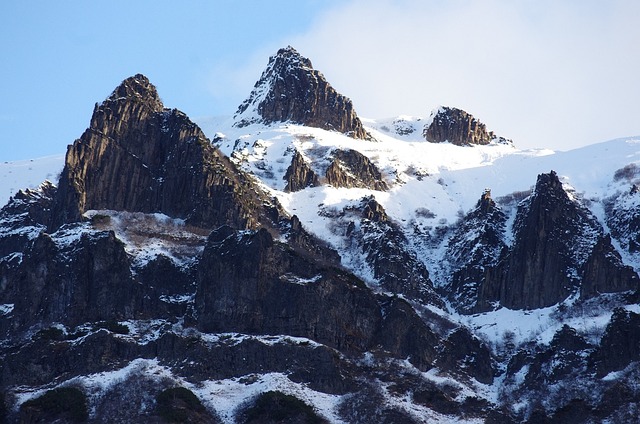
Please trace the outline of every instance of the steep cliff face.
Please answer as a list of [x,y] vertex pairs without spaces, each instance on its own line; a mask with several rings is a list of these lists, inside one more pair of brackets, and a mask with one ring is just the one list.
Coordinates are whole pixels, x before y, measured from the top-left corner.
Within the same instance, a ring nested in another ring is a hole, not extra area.
[[293,192],[301,190],[308,187],[315,187],[320,185],[319,179],[316,173],[311,168],[302,155],[296,150],[293,156],[290,166],[288,167],[284,177],[286,181],[286,185],[284,189],[285,192]]
[[343,150],[337,149],[332,153],[333,159],[326,171],[326,182],[336,187],[341,187],[352,188],[356,187],[363,188],[369,188],[375,190],[384,191],[388,189],[388,185],[383,179],[382,174],[368,158],[355,150]]
[[602,231],[594,217],[585,209],[569,198],[555,172],[539,175],[534,192],[528,200],[521,205],[515,222],[515,237],[513,245],[506,257],[487,273],[486,279],[481,289],[478,304],[479,309],[489,308],[492,301],[499,301],[501,305],[516,309],[529,309],[549,306],[564,299],[577,290],[580,282],[580,269],[585,262]]
[[91,209],[108,209],[147,212],[161,212],[171,216],[185,219],[196,225],[214,226],[222,224],[230,224],[240,228],[256,226],[260,215],[267,215],[263,206],[264,201],[250,188],[247,180],[226,157],[211,145],[200,129],[178,110],[164,109],[154,86],[142,74],[126,79],[103,103],[95,106],[90,126],[78,141],[69,147],[53,209],[52,227],[80,220],[83,213]]
[[45,181],[38,189],[18,191],[0,211],[0,259],[12,253],[18,254],[22,252],[28,241],[37,237],[40,232],[44,230],[51,220],[51,209],[56,190],[55,186],[50,181]]
[[506,307],[518,309],[531,309],[549,306],[564,300],[572,293],[579,293],[584,299],[600,293],[619,292],[638,288],[638,276],[632,269],[624,264],[595,217],[583,206],[569,197],[554,171],[539,175],[534,193],[519,208],[515,226],[515,238],[512,246],[496,265],[488,269],[480,291],[477,306],[479,310],[486,310],[495,301]]
[[[308,338],[346,352],[362,352],[381,344],[395,356],[411,356],[411,361],[421,368],[434,362],[436,353],[433,347],[438,338],[414,316],[411,336],[396,322],[411,313],[407,305],[396,302],[387,303],[387,310],[384,314],[377,299],[363,283],[345,272],[309,261],[286,246],[275,242],[266,230],[250,233],[240,234],[227,227],[221,227],[210,235],[200,266],[196,299],[196,307],[199,330],[207,332],[235,331],[253,334],[287,334]],[[392,311],[401,307],[404,311],[397,316]],[[387,326],[393,326],[396,331],[389,333]]]
[[85,234],[70,243],[65,241],[65,234],[59,234],[54,238],[43,232],[23,251],[23,257],[19,265],[9,274],[5,275],[5,291],[3,295],[4,300],[13,303],[19,314],[9,321],[0,323],[7,325],[3,330],[19,331],[35,324],[46,326],[56,322],[65,322],[71,325],[77,325],[87,321],[114,320],[132,318],[135,309],[136,289],[130,271],[130,261],[121,242],[115,238],[113,232]]
[[485,145],[495,141],[502,143],[507,143],[511,141],[495,135],[492,131],[488,131],[485,125],[468,113],[460,109],[447,107],[442,107],[433,114],[431,123],[424,128],[423,135],[427,141],[434,143],[439,143],[447,141],[453,144],[461,146],[476,145]]
[[364,128],[354,109],[352,102],[334,89],[320,72],[314,69],[310,60],[302,56],[291,46],[279,50],[269,61],[267,67],[255,85],[251,94],[239,107],[235,116],[240,127],[259,122],[270,124],[274,122],[288,122],[340,132],[357,139],[371,139],[370,135]]
[[450,278],[447,284],[441,291],[451,302],[457,310],[466,313],[471,312],[475,309],[478,299],[478,292],[485,278],[485,274],[488,269],[496,265],[507,249],[507,245],[504,240],[507,218],[504,213],[491,197],[491,192],[487,189],[478,201],[475,208],[465,216],[449,239],[445,255],[446,260],[449,266]]
[[616,251],[611,242],[611,237],[607,235],[600,238],[594,247],[589,258],[584,265],[582,275],[581,297],[592,297],[602,293],[620,292],[640,289],[640,280],[637,273],[631,267],[624,264],[619,253]]

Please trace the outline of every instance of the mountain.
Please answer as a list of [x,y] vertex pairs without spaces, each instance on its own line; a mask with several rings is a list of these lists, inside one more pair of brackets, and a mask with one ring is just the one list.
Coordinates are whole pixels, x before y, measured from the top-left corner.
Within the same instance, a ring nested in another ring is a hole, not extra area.
[[[640,151],[638,138],[619,139],[563,153],[540,150],[521,151],[461,109],[439,108],[427,118],[406,116],[377,120],[359,119],[350,101],[334,90],[308,60],[289,46],[273,55],[251,94],[229,121],[197,124],[179,110],[165,108],[154,85],[140,73],[124,80],[94,111],[87,130],[69,147],[65,158],[3,164],[8,200],[0,212],[0,422],[217,422],[447,423],[634,422],[640,402],[636,381],[640,368],[640,253]],[[19,168],[26,165],[44,181],[36,183]],[[26,188],[17,192],[13,176],[21,172]]]
[[369,139],[370,135],[365,130],[353,107],[352,101],[340,94],[328,83],[323,74],[314,69],[310,60],[302,56],[293,47],[289,46],[278,51],[276,55],[271,57],[267,66],[248,98],[240,105],[235,115],[236,125],[242,127],[254,123],[270,124],[276,122],[288,122],[340,132],[357,139]]

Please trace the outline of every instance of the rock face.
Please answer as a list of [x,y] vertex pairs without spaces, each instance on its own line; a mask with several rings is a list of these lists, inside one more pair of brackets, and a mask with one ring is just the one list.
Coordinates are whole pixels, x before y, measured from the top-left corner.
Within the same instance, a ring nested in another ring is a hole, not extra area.
[[[198,328],[205,332],[234,331],[252,334],[288,334],[301,337],[307,337],[340,350],[350,352],[363,352],[378,344],[399,357],[411,356],[411,361],[421,368],[430,365],[435,359],[435,350],[431,347],[437,340],[427,327],[419,324],[421,320],[415,315],[410,337],[408,328],[401,328],[396,320],[409,313],[410,309],[397,302],[389,303],[384,317],[377,300],[361,281],[337,269],[320,266],[300,256],[286,246],[275,242],[266,230],[245,234],[236,233],[229,227],[222,227],[211,234],[204,252],[199,272],[196,305]],[[392,312],[401,307],[403,311],[397,315]]]
[[386,182],[382,179],[382,174],[368,158],[355,150],[342,150],[338,149],[333,152],[333,160],[327,169],[325,175],[327,183],[336,187],[357,188],[369,188],[375,190],[384,191],[388,189]]
[[141,74],[125,80],[102,104],[96,105],[89,128],[68,150],[53,209],[52,229],[65,223],[79,221],[86,210],[108,209],[147,212],[161,212],[173,217],[183,218],[196,225],[212,226],[230,224],[240,228],[257,226],[256,215],[265,214],[263,202],[252,189],[247,189],[248,181],[224,155],[211,145],[200,129],[178,110],[164,109],[154,86]]
[[427,141],[434,143],[449,142],[453,144],[461,146],[476,145],[485,145],[495,141],[502,143],[511,142],[503,138],[496,136],[493,132],[486,129],[486,125],[482,123],[468,113],[460,109],[447,107],[442,107],[433,114],[431,123],[424,128],[423,135]]
[[57,322],[65,322],[71,325],[78,325],[86,321],[117,320],[132,318],[135,309],[136,289],[130,273],[130,261],[120,240],[116,239],[113,231],[92,235],[84,235],[69,246],[56,244],[48,234],[42,233],[24,252],[22,261],[12,272],[5,276],[3,297],[4,301],[14,303],[16,310],[21,311],[7,325],[4,332],[22,330],[34,324],[46,325]]
[[[593,246],[600,231],[592,217],[569,198],[555,172],[539,175],[534,193],[519,209],[515,225],[515,238],[512,248],[504,259],[488,272],[480,293],[478,308],[487,309],[492,301],[499,301],[501,305],[516,309],[530,309],[548,306],[563,300],[576,290],[579,284],[578,268],[586,258],[575,258],[571,252],[584,252],[578,247]],[[582,259],[581,263],[576,264],[578,259]]]
[[301,190],[308,187],[315,187],[320,185],[318,177],[300,153],[296,150],[292,159],[292,161],[285,174],[286,185],[284,189],[285,192],[293,192]]
[[459,311],[467,313],[475,310],[478,298],[478,292],[488,269],[496,265],[507,248],[504,238],[505,228],[507,217],[491,197],[491,193],[488,189],[482,195],[474,209],[465,216],[450,238],[445,256],[449,262],[451,279],[445,288],[441,291]]
[[340,132],[357,139],[371,139],[370,134],[366,132],[353,107],[351,100],[338,93],[326,80],[320,72],[314,69],[309,59],[302,57],[292,46],[278,50],[276,55],[271,57],[268,65],[249,96],[239,107],[235,116],[240,127],[259,122],[270,124],[276,122],[288,122]]
[[521,204],[515,222],[515,239],[511,248],[494,267],[488,269],[479,294],[477,310],[487,310],[496,300],[503,306],[516,309],[531,309],[549,306],[564,300],[571,294],[580,291],[582,297],[589,297],[599,293],[617,292],[638,288],[638,276],[632,269],[624,265],[611,244],[610,237],[604,235],[602,228],[594,216],[584,207],[570,198],[555,172],[539,175],[534,192],[529,199]]
[[441,299],[435,292],[428,270],[416,255],[407,248],[408,240],[398,225],[390,221],[383,207],[377,202],[373,196],[369,196],[362,199],[358,205],[342,212],[350,218],[345,231],[350,244],[364,255],[364,261],[378,283],[386,291],[399,294],[422,303],[443,306]]
[[602,293],[620,292],[640,289],[640,280],[636,272],[631,267],[624,264],[619,254],[612,245],[610,236],[606,235],[598,239],[598,241],[583,268],[581,295],[583,297],[592,297]]
[[20,253],[28,241],[37,237],[40,232],[46,228],[50,221],[51,209],[56,189],[50,182],[46,181],[37,190],[18,191],[0,211],[0,257],[4,257],[12,253]]

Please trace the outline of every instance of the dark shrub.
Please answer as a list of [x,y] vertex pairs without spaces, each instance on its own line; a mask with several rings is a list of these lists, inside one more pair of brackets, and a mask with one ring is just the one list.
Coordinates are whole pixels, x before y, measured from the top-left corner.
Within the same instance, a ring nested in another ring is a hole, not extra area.
[[85,396],[81,390],[71,387],[64,387],[47,391],[44,395],[23,403],[20,408],[21,418],[21,422],[51,422],[59,420],[63,421],[66,420],[73,422],[85,422],[88,418],[88,411]]
[[259,395],[254,404],[245,411],[245,423],[271,423],[280,422],[311,423],[325,423],[326,421],[317,415],[313,408],[294,396],[289,395],[276,391],[270,391]]
[[158,415],[168,422],[173,423],[181,423],[192,422],[194,415],[206,413],[206,409],[194,393],[183,387],[176,387],[162,391],[156,398]]

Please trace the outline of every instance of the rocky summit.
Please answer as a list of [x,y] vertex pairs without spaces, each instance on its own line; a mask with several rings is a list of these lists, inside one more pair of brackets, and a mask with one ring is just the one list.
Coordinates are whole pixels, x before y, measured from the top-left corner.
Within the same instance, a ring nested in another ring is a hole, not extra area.
[[561,154],[539,150],[520,151],[462,110],[442,107],[428,118],[405,116],[379,120],[359,120],[350,101],[334,90],[308,60],[290,47],[279,50],[234,118],[223,124],[197,123],[178,110],[165,108],[155,87],[143,74],[125,79],[103,102],[96,104],[87,130],[69,146],[59,179],[16,192],[0,210],[0,422],[303,423],[636,423],[640,400],[640,252],[640,143],[634,138],[616,140]]
[[272,57],[250,95],[239,107],[236,113],[237,125],[244,126],[258,122],[266,124],[277,122],[288,122],[340,132],[357,139],[370,139],[371,135],[365,130],[353,107],[351,100],[337,92],[327,81],[322,73],[314,69],[310,60],[302,56],[291,46],[280,50]]
[[511,142],[501,137],[496,136],[492,131],[488,131],[485,124],[479,121],[470,114],[463,110],[456,108],[446,107],[442,107],[433,112],[431,119],[431,123],[424,127],[423,134],[426,140],[433,143],[449,142],[453,144],[461,146],[470,145],[484,145],[494,142],[506,143]]

